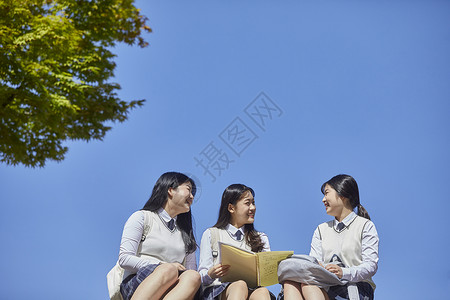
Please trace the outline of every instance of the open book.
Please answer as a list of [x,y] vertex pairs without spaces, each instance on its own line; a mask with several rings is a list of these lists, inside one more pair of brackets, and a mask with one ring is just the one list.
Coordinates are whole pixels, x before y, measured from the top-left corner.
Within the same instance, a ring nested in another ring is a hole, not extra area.
[[277,274],[278,264],[283,260],[293,255],[293,251],[276,251],[260,252],[256,253],[244,250],[225,243],[219,242],[220,256],[221,263],[225,265],[230,265],[230,268],[227,274],[221,278],[221,282],[231,282],[239,280],[244,280],[249,287],[253,288],[259,286],[268,286],[279,283]]

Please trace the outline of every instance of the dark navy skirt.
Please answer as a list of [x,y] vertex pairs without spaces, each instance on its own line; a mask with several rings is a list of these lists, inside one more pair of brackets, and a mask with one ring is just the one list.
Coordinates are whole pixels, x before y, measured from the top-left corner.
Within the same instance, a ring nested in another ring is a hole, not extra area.
[[[373,300],[374,298],[374,291],[372,287],[369,283],[365,282],[357,282],[356,285],[358,289],[359,297],[360,300]],[[329,288],[328,293],[330,300],[341,299],[349,299],[347,285],[342,285],[344,286],[333,286]]]
[[149,276],[159,265],[160,264],[150,264],[138,270],[137,274],[132,274],[125,278],[121,284],[120,289],[122,296],[124,300],[128,300],[130,299],[141,282]]
[[223,292],[230,283],[228,281],[227,283],[223,283],[220,285],[213,286],[206,288],[203,292],[202,300],[213,300]]
[[[328,295],[330,300],[345,299],[349,299],[348,291],[348,287],[347,285],[343,285],[341,286],[334,286],[330,287],[328,291]],[[374,291],[372,287],[369,283],[365,282],[357,282],[356,285],[358,287],[358,291],[360,300],[373,300],[374,298]],[[284,293],[283,288],[277,298],[279,300],[284,300]]]

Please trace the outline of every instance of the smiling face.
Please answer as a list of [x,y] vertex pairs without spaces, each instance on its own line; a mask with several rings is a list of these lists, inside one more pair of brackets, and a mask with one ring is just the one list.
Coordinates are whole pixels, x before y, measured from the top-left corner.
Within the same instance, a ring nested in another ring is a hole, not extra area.
[[342,199],[332,187],[327,184],[325,187],[324,192],[324,196],[322,200],[325,206],[327,214],[336,217],[340,217],[344,208],[344,202]]
[[237,228],[239,228],[246,224],[252,224],[254,221],[256,209],[254,197],[250,191],[246,191],[236,203],[237,204],[228,204],[228,210],[231,216],[230,223]]
[[194,197],[192,193],[192,185],[190,182],[186,182],[175,188],[169,188],[168,193],[168,199],[165,204],[164,208],[169,214],[172,218],[179,214],[184,213],[190,211],[190,206],[192,205]]
[[335,189],[333,189],[330,185],[326,184],[324,190],[323,189],[324,195],[322,201],[324,204],[328,215],[333,216],[340,222],[352,212],[352,208],[348,199],[343,197],[339,196]]

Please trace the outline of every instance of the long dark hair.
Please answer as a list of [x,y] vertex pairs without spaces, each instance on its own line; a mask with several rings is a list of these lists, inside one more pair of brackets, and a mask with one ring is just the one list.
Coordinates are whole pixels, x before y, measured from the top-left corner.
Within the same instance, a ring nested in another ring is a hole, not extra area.
[[353,209],[357,208],[357,214],[360,216],[370,220],[370,216],[364,207],[360,203],[359,191],[357,183],[355,179],[349,175],[341,174],[335,176],[323,184],[320,191],[324,194],[325,190],[325,186],[328,185],[332,187],[337,193],[341,197],[348,199],[352,208]]
[[[180,185],[184,183],[190,182],[192,186],[192,195],[195,196],[196,190],[195,181],[184,174],[176,172],[168,172],[161,175],[155,184],[151,195],[149,199],[141,210],[145,210],[154,212],[164,206],[168,198],[168,192],[169,188],[175,189]],[[176,221],[177,226],[181,232],[183,240],[185,245],[186,253],[191,253],[195,251],[197,247],[193,231],[191,210],[187,212],[178,215]]]
[[[220,207],[218,219],[214,227],[221,229],[225,229],[228,224],[229,224],[231,219],[231,215],[228,209],[229,204],[235,205],[241,199],[244,194],[248,191],[254,196],[255,196],[253,189],[242,184],[233,184],[228,186],[223,193]],[[245,231],[244,235],[247,243],[251,248],[252,252],[258,252],[263,251],[264,245],[259,234],[255,229],[253,224],[244,224]]]

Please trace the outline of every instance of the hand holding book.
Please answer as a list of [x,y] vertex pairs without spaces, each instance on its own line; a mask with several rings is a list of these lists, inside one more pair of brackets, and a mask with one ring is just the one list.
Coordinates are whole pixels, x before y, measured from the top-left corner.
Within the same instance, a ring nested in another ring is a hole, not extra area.
[[208,276],[210,276],[212,278],[218,278],[222,277],[226,275],[230,267],[230,265],[217,264],[217,265],[212,266],[208,271]]
[[279,262],[293,255],[293,251],[272,251],[255,253],[238,248],[231,245],[219,242],[221,265],[229,265],[230,267],[221,279],[224,282],[233,282],[239,280],[244,280],[249,287],[266,286],[272,285],[278,283],[277,271]]

